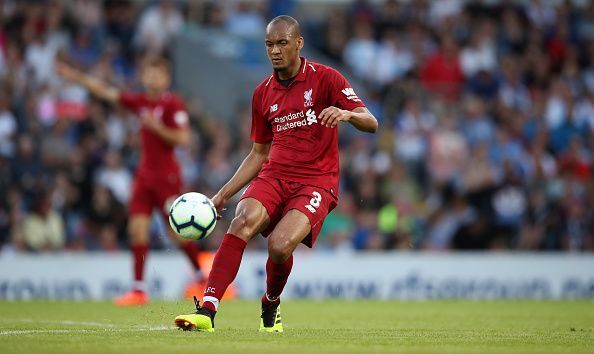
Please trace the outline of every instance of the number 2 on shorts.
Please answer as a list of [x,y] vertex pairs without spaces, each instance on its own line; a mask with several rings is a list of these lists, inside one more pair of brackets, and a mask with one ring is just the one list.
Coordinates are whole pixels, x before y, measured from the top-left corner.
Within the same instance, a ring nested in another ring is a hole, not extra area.
[[313,196],[310,200],[310,204],[306,204],[305,206],[311,213],[315,213],[317,209],[320,205],[320,203],[322,199],[322,197],[320,193],[316,191],[315,190],[312,194]]

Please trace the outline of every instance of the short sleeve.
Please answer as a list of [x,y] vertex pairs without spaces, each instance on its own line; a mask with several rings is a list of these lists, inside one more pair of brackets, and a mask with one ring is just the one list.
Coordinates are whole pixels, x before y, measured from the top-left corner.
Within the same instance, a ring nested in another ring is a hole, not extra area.
[[358,107],[365,107],[365,105],[358,96],[352,87],[352,85],[337,71],[333,69],[329,69],[328,72],[329,78],[328,78],[330,93],[330,99],[333,105],[338,108],[351,111]]
[[119,97],[119,101],[120,105],[135,112],[139,110],[142,103],[142,101],[141,94],[137,93],[127,92],[122,92]]
[[253,96],[252,103],[252,117],[251,138],[253,142],[260,144],[267,144],[273,140],[273,134],[272,127],[266,119],[262,114],[260,109],[261,103],[260,96],[258,95],[258,91],[256,91]]
[[171,108],[171,122],[167,122],[169,126],[177,128],[181,128],[186,127],[189,123],[189,116],[185,105],[182,99],[178,97],[176,97],[172,100],[170,110]]

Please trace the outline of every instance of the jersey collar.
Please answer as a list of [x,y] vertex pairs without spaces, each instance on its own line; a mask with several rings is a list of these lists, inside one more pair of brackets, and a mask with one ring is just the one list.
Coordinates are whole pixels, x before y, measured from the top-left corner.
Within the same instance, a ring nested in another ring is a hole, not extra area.
[[271,84],[274,89],[279,89],[284,90],[288,89],[292,86],[294,82],[301,82],[306,80],[306,75],[307,77],[306,71],[308,60],[304,57],[300,57],[301,61],[301,65],[299,71],[297,75],[291,84],[286,87],[282,85],[281,85],[275,72],[274,71],[271,77]]

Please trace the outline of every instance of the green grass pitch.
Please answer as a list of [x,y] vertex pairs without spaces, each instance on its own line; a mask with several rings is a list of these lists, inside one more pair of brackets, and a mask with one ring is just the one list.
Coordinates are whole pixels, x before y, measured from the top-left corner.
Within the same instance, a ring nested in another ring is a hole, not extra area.
[[238,353],[242,354],[257,353],[341,353],[541,353],[594,353],[594,301],[495,301],[491,302],[455,301],[415,302],[377,301],[299,301],[283,302],[282,311],[285,334],[261,334],[257,332],[259,321],[259,303],[255,301],[224,302],[218,314],[215,333],[182,332],[172,327],[172,320],[176,314],[191,312],[193,305],[192,301],[155,302],[148,306],[137,308],[117,308],[106,302],[0,302],[0,353],[112,353],[116,354],[133,353],[143,354],[158,353]]

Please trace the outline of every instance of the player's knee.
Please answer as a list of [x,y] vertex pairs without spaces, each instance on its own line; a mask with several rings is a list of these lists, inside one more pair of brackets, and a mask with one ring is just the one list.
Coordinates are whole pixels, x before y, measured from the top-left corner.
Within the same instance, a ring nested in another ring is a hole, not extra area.
[[293,248],[289,242],[285,240],[271,237],[268,243],[268,251],[269,257],[273,263],[284,263],[288,259],[289,259],[293,251]]
[[229,232],[239,237],[241,237],[244,232],[244,231],[248,226],[248,221],[247,217],[243,214],[239,213],[241,214],[236,215],[233,220],[232,220],[229,228]]
[[235,217],[232,221],[229,230],[229,232],[238,237],[243,239],[247,241],[253,237],[257,231],[259,227],[258,220],[255,216],[251,215],[245,211],[240,211]]
[[141,244],[147,243],[149,239],[148,229],[140,222],[133,220],[128,224],[128,234],[132,245]]
[[130,242],[132,245],[143,244],[147,243],[149,238],[145,235],[141,233],[135,232],[131,232],[129,235]]

